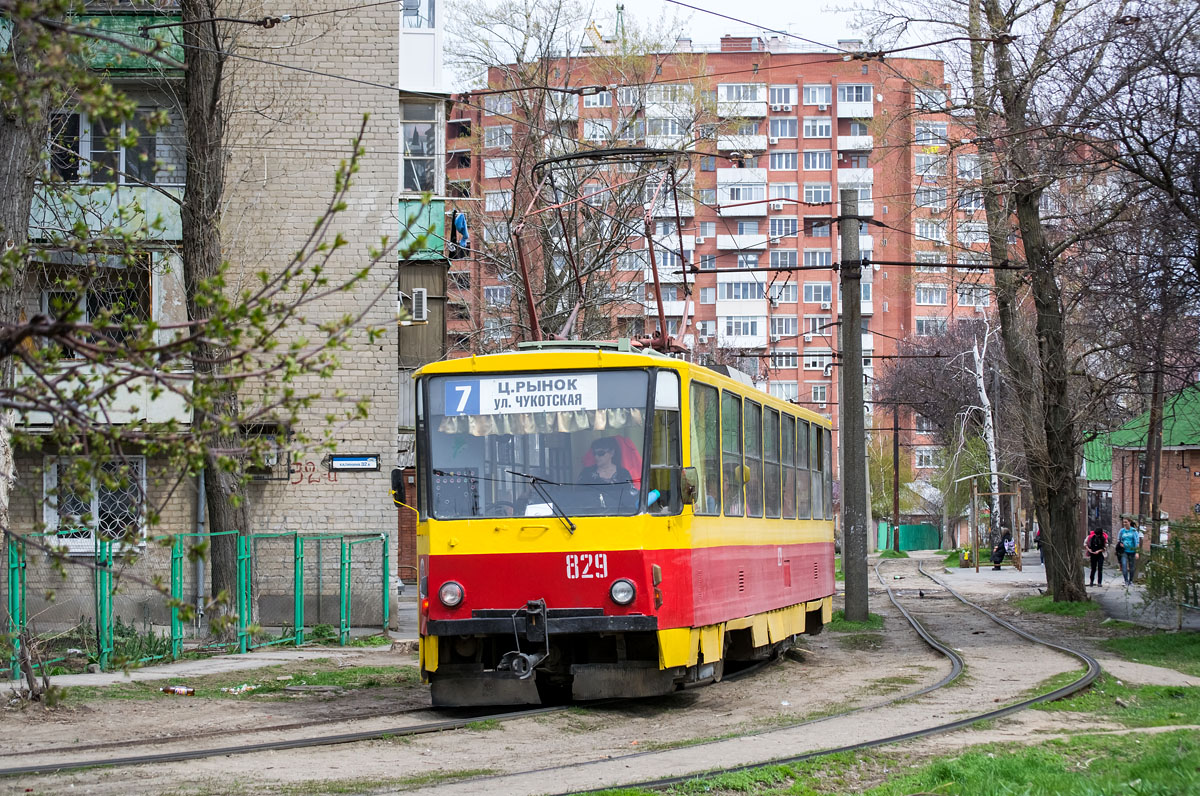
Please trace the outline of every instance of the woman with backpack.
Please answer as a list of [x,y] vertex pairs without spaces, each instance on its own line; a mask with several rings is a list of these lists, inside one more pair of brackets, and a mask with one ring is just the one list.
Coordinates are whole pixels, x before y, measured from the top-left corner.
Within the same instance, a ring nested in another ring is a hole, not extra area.
[[1091,567],[1089,582],[1089,586],[1102,586],[1104,557],[1108,546],[1108,536],[1099,528],[1093,528],[1086,539],[1084,547],[1090,559]]
[[1126,586],[1132,584],[1134,580],[1136,564],[1141,541],[1141,534],[1137,528],[1133,526],[1128,518],[1123,518],[1117,541],[1116,552]]

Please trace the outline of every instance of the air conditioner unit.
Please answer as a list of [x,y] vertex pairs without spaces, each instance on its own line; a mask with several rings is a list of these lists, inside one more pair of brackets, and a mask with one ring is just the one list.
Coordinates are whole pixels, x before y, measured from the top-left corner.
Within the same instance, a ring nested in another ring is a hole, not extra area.
[[698,244],[704,244],[706,241],[706,237],[702,236],[700,236],[695,238],[695,243]]
[[780,142],[778,138],[769,138],[769,144],[772,145],[776,145]]
[[771,335],[769,339],[773,342],[779,342],[781,339],[781,335]]
[[771,209],[773,210],[780,211],[784,209],[784,202],[771,202]]
[[785,105],[781,105],[781,110],[785,112],[789,112],[793,110],[792,105],[788,104],[783,104]]
[[936,207],[930,207],[929,212],[936,215],[942,213],[942,208]]
[[414,288],[412,291],[412,308],[411,310],[412,320],[418,322],[424,322],[428,320],[427,289],[423,288]]
[[831,308],[831,302],[822,302],[821,305],[821,309],[824,310],[830,310]]
[[940,248],[945,247],[946,244],[945,241],[939,240],[933,240],[932,242],[934,246]]
[[818,111],[827,111],[828,107],[826,104],[819,104],[817,107]]
[[774,104],[770,106],[771,111],[778,112],[781,110],[781,106],[777,104]]
[[705,335],[699,335],[698,339],[700,343],[707,343],[709,340],[709,336]]
[[827,404],[825,403],[821,403],[820,402],[819,407],[821,410],[825,410],[827,408]]
[[803,339],[805,343],[811,343],[813,340],[813,334],[809,333],[803,335]]

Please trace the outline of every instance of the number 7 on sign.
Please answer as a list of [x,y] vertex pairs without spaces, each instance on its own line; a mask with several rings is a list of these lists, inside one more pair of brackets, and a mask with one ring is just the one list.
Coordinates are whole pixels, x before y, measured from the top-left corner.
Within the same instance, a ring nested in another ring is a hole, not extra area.
[[480,413],[480,397],[479,382],[472,380],[446,381],[444,397],[447,415],[475,415]]
[[459,395],[459,400],[454,413],[459,414],[463,413],[471,396],[472,386],[468,385],[457,385],[453,388]]

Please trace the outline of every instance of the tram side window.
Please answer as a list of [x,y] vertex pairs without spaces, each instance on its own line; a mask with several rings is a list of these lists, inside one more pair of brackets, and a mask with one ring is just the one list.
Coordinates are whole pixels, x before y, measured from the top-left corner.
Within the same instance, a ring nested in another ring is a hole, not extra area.
[[763,517],[763,472],[762,449],[762,406],[752,401],[745,401],[745,463],[750,471],[745,487],[745,497],[748,517]]
[[655,489],[659,492],[658,501],[648,502],[648,510],[653,513],[666,514],[678,514],[682,508],[680,485],[680,426],[679,411],[680,407],[679,380],[677,373],[663,370],[656,373],[655,398],[650,456],[650,477],[648,495]]
[[764,415],[763,432],[765,517],[778,519],[781,515],[780,474],[780,414],[778,410],[767,408]]
[[742,407],[740,397],[723,391],[721,399],[721,412],[723,479],[723,511],[726,516],[743,516],[742,441]]
[[824,518],[823,499],[824,494],[823,475],[821,470],[822,462],[821,444],[822,440],[821,428],[814,424],[810,424],[810,434],[809,439],[811,498],[812,518],[817,519]]
[[809,422],[800,419],[797,423],[797,446],[796,450],[797,470],[797,519],[811,519],[811,484],[809,470],[810,466],[809,447]]
[[826,520],[833,520],[832,496],[832,457],[831,430],[825,428],[822,433],[823,445],[824,506]]
[[719,515],[721,502],[721,457],[718,389],[699,383],[691,383],[691,414],[690,418],[691,464],[696,468],[699,482],[698,498],[694,513],[701,515]]
[[782,517],[786,519],[794,519],[796,515],[796,482],[795,459],[795,436],[796,420],[791,415],[783,414],[781,420],[782,511]]

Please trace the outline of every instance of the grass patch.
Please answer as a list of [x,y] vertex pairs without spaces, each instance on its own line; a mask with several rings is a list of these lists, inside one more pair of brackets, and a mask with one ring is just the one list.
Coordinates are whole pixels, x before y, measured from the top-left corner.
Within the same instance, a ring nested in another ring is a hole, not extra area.
[[883,626],[883,619],[879,614],[870,613],[867,622],[852,622],[845,619],[844,609],[834,611],[830,622],[825,627],[830,631],[846,633],[874,630],[881,630]]
[[843,647],[851,650],[862,651],[876,651],[882,649],[884,642],[884,635],[864,632],[838,637],[837,642]]
[[903,551],[897,551],[890,549],[886,549],[879,552],[879,557],[882,559],[905,559],[909,558],[908,553]]
[[466,725],[467,729],[479,731],[488,731],[500,729],[502,725],[500,721],[496,719],[484,719],[471,722]]
[[1177,633],[1158,632],[1144,635],[1104,640],[1101,645],[1105,649],[1115,653],[1131,661],[1153,665],[1168,667],[1193,676],[1200,676],[1200,633],[1186,631]]
[[835,556],[835,581],[844,581],[845,579],[841,556]]
[[961,559],[962,551],[958,550],[947,551],[939,550],[936,554],[943,556],[944,564],[948,566],[958,566]]
[[899,675],[880,678],[868,682],[864,690],[874,694],[885,695],[903,690],[905,688],[917,684],[919,681],[917,677],[910,675]]
[[351,638],[346,646],[351,647],[365,648],[391,646],[392,640],[389,636],[382,634],[365,636]]
[[1036,595],[1017,599],[1013,601],[1017,608],[1024,612],[1033,613],[1040,613],[1064,616],[1084,617],[1100,609],[1096,602],[1055,602],[1049,595]]
[[[331,659],[314,659],[256,669],[190,677],[178,677],[161,680],[121,682],[104,687],[73,687],[65,689],[68,701],[77,702],[104,699],[149,699],[162,698],[183,699],[187,697],[167,697],[159,690],[165,685],[186,685],[195,688],[197,697],[229,699],[292,698],[283,691],[288,686],[300,685],[319,686],[336,686],[347,690],[383,687],[416,687],[420,681],[419,671],[414,666],[383,666],[339,667]],[[238,693],[231,693],[220,690],[224,688],[238,688],[245,685],[256,686]]]
[[414,788],[427,785],[449,782],[490,775],[497,772],[492,769],[463,769],[440,772],[428,772],[392,780],[389,784],[394,787],[407,788]]
[[1038,710],[1083,712],[1130,727],[1153,727],[1200,723],[1200,687],[1162,686],[1149,685],[1135,686],[1122,683],[1110,675],[1103,675],[1090,688],[1063,699],[1034,706]]

